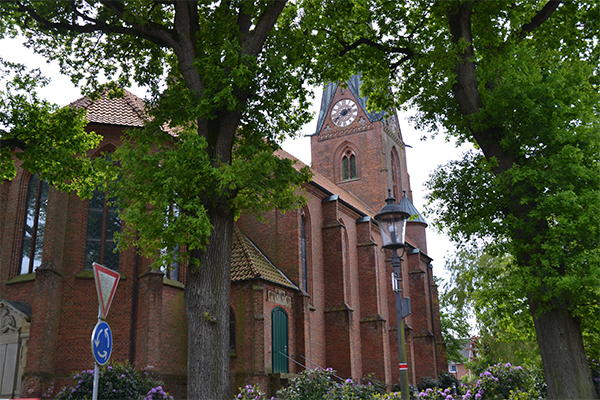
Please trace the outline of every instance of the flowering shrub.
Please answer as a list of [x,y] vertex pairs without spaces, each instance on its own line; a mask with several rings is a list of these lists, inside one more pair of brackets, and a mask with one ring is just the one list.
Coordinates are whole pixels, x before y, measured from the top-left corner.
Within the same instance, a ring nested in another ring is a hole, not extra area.
[[453,396],[452,391],[448,388],[444,389],[438,388],[428,388],[418,394],[418,400],[457,400]]
[[510,399],[537,398],[539,394],[534,389],[531,380],[526,372],[519,366],[514,367],[509,363],[504,364],[496,364],[490,367],[484,372],[480,374],[480,378],[472,389],[468,390],[463,398],[466,400]]
[[376,393],[373,395],[373,399],[378,400],[401,400],[401,393],[399,392],[394,392],[390,393]]
[[240,391],[236,398],[238,400],[261,400],[265,399],[265,395],[262,391],[258,385],[251,386],[253,385],[247,385],[244,387],[239,389]]
[[369,400],[373,399],[384,400],[400,400],[400,393],[395,393],[387,394],[381,393],[381,386],[372,382],[371,378],[367,379],[367,383],[365,384],[348,379],[342,382],[336,382],[335,372],[330,368],[323,370],[306,370],[301,373],[299,378],[293,379],[292,384],[288,387],[280,390],[277,394],[277,399],[290,400],[325,400],[360,399]]
[[[172,400],[172,397],[165,393],[160,383],[140,374],[129,364],[110,363],[100,368],[100,373],[98,385],[98,398],[103,399],[166,400]],[[65,400],[88,399],[92,397],[94,376],[94,369],[77,372],[73,376],[75,385],[71,387],[64,387],[55,398],[59,400]]]

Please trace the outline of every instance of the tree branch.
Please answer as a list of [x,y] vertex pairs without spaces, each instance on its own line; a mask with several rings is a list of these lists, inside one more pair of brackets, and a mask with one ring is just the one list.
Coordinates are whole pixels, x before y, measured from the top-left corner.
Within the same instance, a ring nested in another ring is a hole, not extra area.
[[[125,22],[131,24],[131,28],[106,23],[102,21],[85,16],[82,16],[80,12],[74,9],[74,14],[78,17],[91,22],[91,24],[81,25],[64,22],[53,22],[43,17],[33,8],[22,3],[18,3],[18,11],[23,12],[37,22],[42,30],[60,30],[79,33],[89,33],[98,32],[122,34],[141,37],[153,43],[162,47],[173,47],[174,42],[165,27],[155,23],[149,22],[149,25],[152,29],[145,28],[138,24],[134,24],[121,19]],[[112,10],[122,17],[122,9],[119,13],[119,8],[115,6],[114,1],[107,1],[102,3],[108,8]]]
[[257,56],[260,52],[268,35],[271,31],[284,8],[287,3],[287,0],[282,0],[280,1],[274,1],[271,5],[259,18],[255,28],[247,34],[242,36],[242,54]]
[[19,139],[15,138],[10,138],[8,139],[0,139],[0,149],[8,147],[17,147],[21,149],[21,150],[25,150],[28,146],[29,145],[25,142]]
[[523,38],[538,27],[552,15],[555,10],[559,7],[563,0],[551,0],[531,19],[530,23],[522,25],[520,29],[519,38]]
[[365,38],[361,38],[349,45],[347,42],[340,40],[339,41],[345,48],[340,52],[340,56],[343,56],[347,53],[355,49],[363,44],[377,49],[383,51],[387,53],[399,53],[407,55],[402,60],[411,58],[415,54],[413,50],[407,47],[402,47],[388,46],[374,41],[370,39]]

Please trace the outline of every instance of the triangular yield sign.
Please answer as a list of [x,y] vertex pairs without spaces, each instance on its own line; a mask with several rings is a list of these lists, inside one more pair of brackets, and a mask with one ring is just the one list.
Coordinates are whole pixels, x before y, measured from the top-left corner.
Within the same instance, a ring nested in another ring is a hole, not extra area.
[[93,262],[93,268],[95,281],[98,297],[100,307],[99,308],[99,318],[105,319],[114,296],[120,278],[120,274],[101,265]]

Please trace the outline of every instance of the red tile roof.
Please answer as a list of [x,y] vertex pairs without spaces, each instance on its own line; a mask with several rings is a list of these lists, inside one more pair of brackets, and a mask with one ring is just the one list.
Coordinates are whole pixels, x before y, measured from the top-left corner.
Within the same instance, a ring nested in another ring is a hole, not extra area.
[[72,102],[69,106],[77,108],[85,108],[88,112],[87,119],[91,122],[95,123],[135,127],[142,127],[147,118],[144,109],[145,105],[143,100],[126,90],[124,90],[124,97],[110,99],[105,91],[100,99],[93,101],[86,96]]
[[261,279],[294,289],[298,289],[281,271],[277,269],[243,233],[237,228],[235,228],[233,237],[231,271],[231,281],[233,282],[254,279]]

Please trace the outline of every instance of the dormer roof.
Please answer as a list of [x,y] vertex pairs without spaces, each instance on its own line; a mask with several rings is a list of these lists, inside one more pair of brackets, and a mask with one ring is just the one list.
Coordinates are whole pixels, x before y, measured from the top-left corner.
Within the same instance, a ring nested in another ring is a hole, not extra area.
[[280,270],[276,268],[258,248],[236,227],[234,231],[232,247],[231,274],[231,282],[250,280],[253,279],[260,279],[281,285],[289,288],[298,289]]

